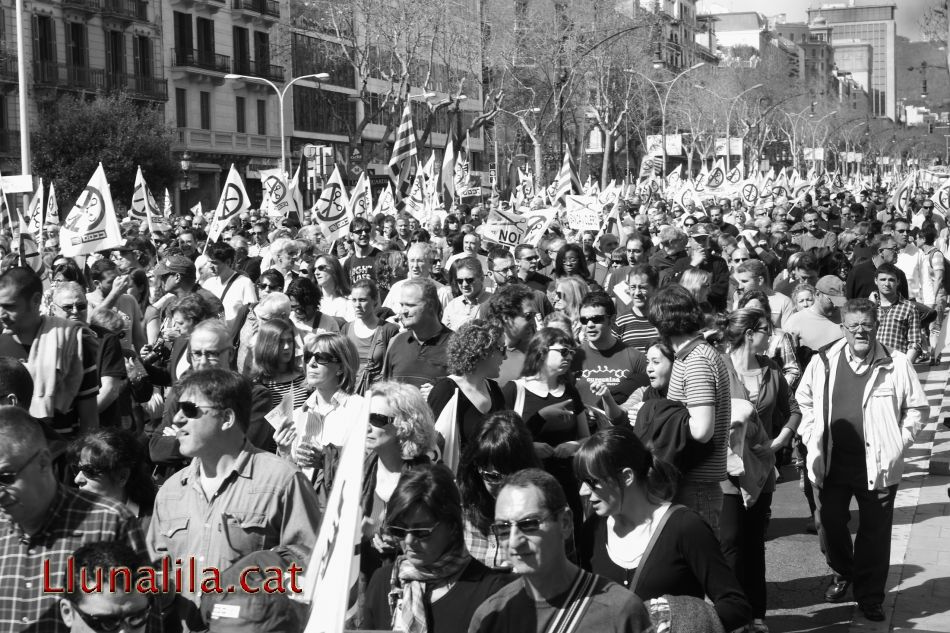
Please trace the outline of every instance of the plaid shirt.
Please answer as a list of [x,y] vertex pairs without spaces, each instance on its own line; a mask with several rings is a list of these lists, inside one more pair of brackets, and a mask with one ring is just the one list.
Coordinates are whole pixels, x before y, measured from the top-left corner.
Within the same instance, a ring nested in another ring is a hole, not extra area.
[[[144,557],[146,551],[145,540],[137,521],[130,511],[120,504],[100,496],[59,485],[45,524],[36,534],[28,535],[6,515],[0,514],[0,631],[21,633],[68,633],[69,629],[61,620],[58,603],[63,593],[51,593],[51,589],[64,589],[66,562],[81,545],[104,541],[124,541]],[[44,577],[44,564],[49,561],[50,577]]]
[[895,350],[907,353],[913,350],[921,350],[922,333],[918,313],[912,302],[901,298],[898,303],[887,306],[878,304],[878,317],[879,325],[877,339],[880,343],[890,350]]

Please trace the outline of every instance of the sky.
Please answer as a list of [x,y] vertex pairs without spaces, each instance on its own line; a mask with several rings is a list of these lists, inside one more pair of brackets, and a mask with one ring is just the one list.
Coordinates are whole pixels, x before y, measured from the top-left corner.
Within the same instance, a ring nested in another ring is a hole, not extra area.
[[[755,11],[767,15],[785,13],[789,22],[804,22],[807,18],[807,8],[812,7],[817,8],[824,4],[847,4],[847,0],[780,0],[768,4],[768,11],[763,10],[763,0],[704,0],[698,4],[721,7],[730,12]],[[924,39],[919,26],[925,9],[938,3],[942,0],[885,0],[885,2],[897,5],[896,18],[896,33],[913,41],[919,41]],[[857,0],[856,5],[874,3]]]

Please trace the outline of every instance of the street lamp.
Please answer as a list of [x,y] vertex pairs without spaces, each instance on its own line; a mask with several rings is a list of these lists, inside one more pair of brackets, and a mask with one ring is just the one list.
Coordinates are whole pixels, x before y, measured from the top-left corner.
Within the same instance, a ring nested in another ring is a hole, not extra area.
[[[672,80],[664,81],[654,81],[636,69],[627,69],[626,72],[637,74],[649,83],[656,93],[660,107],[661,113],[661,135],[662,157],[663,161],[661,173],[665,183],[666,172],[667,156],[665,133],[666,129],[666,109],[669,97],[676,81],[688,73],[704,65],[704,62],[699,62],[676,75]],[[661,96],[659,89],[656,84],[663,84],[667,86],[665,96]]]
[[279,106],[279,121],[281,153],[281,173],[286,179],[287,175],[286,146],[285,124],[284,109],[284,98],[287,92],[292,85],[301,80],[310,79],[320,82],[328,81],[330,77],[329,73],[322,72],[300,76],[292,79],[281,89],[273,82],[265,78],[232,73],[225,74],[225,79],[232,80],[236,80],[240,79],[269,85],[275,92],[278,98]]

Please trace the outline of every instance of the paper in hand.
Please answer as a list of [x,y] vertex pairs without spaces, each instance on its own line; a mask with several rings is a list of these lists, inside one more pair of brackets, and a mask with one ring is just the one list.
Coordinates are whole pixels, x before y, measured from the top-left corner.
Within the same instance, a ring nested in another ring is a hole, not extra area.
[[293,418],[293,391],[291,388],[282,398],[278,405],[265,415],[265,419],[277,432],[284,426],[292,422]]

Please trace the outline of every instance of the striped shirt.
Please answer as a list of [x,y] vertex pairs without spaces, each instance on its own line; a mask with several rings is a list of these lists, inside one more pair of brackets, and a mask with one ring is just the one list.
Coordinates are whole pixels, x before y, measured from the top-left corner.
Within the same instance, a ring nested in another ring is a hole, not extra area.
[[306,378],[305,374],[300,374],[290,381],[277,382],[269,380],[261,380],[261,384],[270,391],[271,402],[271,406],[275,407],[279,405],[288,392],[293,392],[293,408],[296,409],[304,405],[307,400],[309,393],[307,389]]
[[616,317],[614,328],[614,334],[629,346],[646,353],[649,345],[660,338],[658,330],[653,325],[645,316],[638,316],[629,308]]
[[[70,629],[61,619],[58,604],[62,594],[51,591],[64,588],[67,561],[80,546],[101,541],[117,541],[125,543],[144,556],[146,552],[145,540],[136,518],[123,505],[95,494],[70,488],[60,485],[49,509],[46,524],[38,533],[28,535],[6,515],[0,514],[0,630],[7,632],[67,633]],[[45,566],[49,568],[49,576],[45,575]]]
[[695,482],[718,482],[726,479],[726,460],[727,438],[731,415],[730,383],[727,366],[718,352],[700,336],[676,351],[669,384],[667,397],[688,407],[713,406],[715,410],[715,419],[712,452],[683,473],[683,480]]

